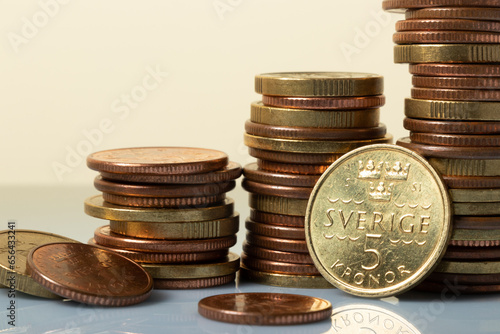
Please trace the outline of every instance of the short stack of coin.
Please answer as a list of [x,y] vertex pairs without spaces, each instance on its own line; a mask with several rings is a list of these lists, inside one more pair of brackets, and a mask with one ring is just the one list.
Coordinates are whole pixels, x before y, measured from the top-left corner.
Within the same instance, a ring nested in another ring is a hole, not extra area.
[[450,1],[446,0],[387,0],[382,2],[385,10],[405,11],[406,20],[398,21],[393,39],[397,45],[394,54],[396,63],[409,63],[413,86],[410,98],[406,98],[404,127],[410,131],[410,137],[399,140],[398,144],[414,150],[427,158],[433,167],[441,173],[448,188],[454,211],[454,230],[449,247],[441,264],[420,288],[432,290],[439,290],[452,283],[462,292],[488,292],[500,290],[500,206],[500,67],[500,7],[499,1],[477,0]]
[[323,288],[332,287],[323,278],[315,267],[309,254],[305,239],[304,221],[308,199],[316,182],[329,165],[345,153],[357,147],[377,143],[387,143],[392,141],[392,137],[386,133],[385,125],[379,123],[380,107],[384,105],[383,78],[376,74],[329,72],[303,72],[299,73],[273,73],[257,75],[255,79],[255,91],[263,95],[262,100],[251,104],[251,119],[245,123],[245,143],[249,148],[250,155],[257,158],[257,163],[248,164],[244,169],[243,188],[250,192],[249,200],[251,212],[246,224],[247,234],[242,256],[242,273],[251,280],[266,284],[292,287],[313,288]]
[[153,276],[155,288],[172,289],[201,288],[226,284],[234,280],[239,267],[239,256],[227,252],[236,242],[236,234],[239,228],[239,215],[234,210],[234,201],[226,197],[226,193],[234,188],[236,179],[241,175],[241,165],[229,161],[226,154],[219,151],[196,148],[168,147],[143,147],[108,150],[94,153],[87,158],[87,165],[101,174],[95,178],[94,186],[104,194],[88,198],[85,202],[85,213],[95,217],[109,220],[110,224],[96,229],[94,236],[89,242],[115,251],[141,264]]

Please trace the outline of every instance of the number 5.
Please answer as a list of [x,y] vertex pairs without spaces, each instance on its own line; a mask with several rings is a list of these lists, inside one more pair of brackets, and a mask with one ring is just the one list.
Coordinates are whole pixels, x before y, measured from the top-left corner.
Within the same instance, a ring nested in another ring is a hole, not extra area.
[[376,257],[376,261],[373,265],[369,266],[362,265],[362,268],[366,270],[372,270],[376,268],[380,265],[381,254],[380,253],[377,249],[369,248],[367,248],[368,237],[369,238],[380,239],[382,235],[378,234],[366,234],[366,236],[364,248],[364,252],[367,253],[373,253]]

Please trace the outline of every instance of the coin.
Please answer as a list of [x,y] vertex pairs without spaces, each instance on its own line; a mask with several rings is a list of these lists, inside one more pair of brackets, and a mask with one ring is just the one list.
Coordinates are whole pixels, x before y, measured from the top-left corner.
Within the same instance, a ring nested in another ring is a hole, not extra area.
[[446,18],[444,19],[409,19],[396,22],[396,31],[400,32],[403,31],[426,31],[430,30],[445,31],[473,31],[496,32],[500,32],[500,24],[499,22],[483,20],[466,20],[454,18]]
[[256,182],[246,179],[242,180],[242,188],[249,192],[257,194],[273,196],[277,196],[289,198],[304,199],[308,199],[310,194],[312,190],[312,187],[295,187],[289,186],[271,185],[263,183]]
[[500,226],[495,229],[487,229],[489,230],[481,229],[464,229],[454,228],[452,234],[452,240],[457,240],[480,241],[482,240],[487,241],[491,241],[500,240]]
[[496,102],[500,101],[500,90],[478,89],[444,89],[422,88],[415,88],[415,87],[411,89],[411,97],[415,99],[440,100],[467,101],[479,101],[483,102],[488,101],[492,101]]
[[291,227],[275,225],[268,224],[256,222],[250,219],[246,219],[245,226],[247,230],[255,234],[271,237],[283,238],[288,239],[292,239],[305,240],[305,232],[303,227]]
[[500,45],[496,44],[415,44],[413,45],[396,45],[394,48],[394,62],[397,63],[493,63],[500,62]]
[[130,173],[163,175],[176,174],[193,174],[210,172],[222,168],[228,164],[228,156],[224,153],[219,151],[199,148],[179,147],[139,147],[137,148],[131,148],[115,149],[97,152],[90,154],[87,158],[87,164],[89,168],[99,171],[114,173]]
[[303,199],[299,199],[289,198],[274,196],[262,195],[250,193],[249,196],[249,204],[250,208],[265,212],[284,215],[299,216],[305,216],[306,209],[307,205],[307,200]]
[[94,238],[97,243],[104,246],[132,250],[136,251],[174,253],[197,252],[215,251],[232,247],[236,242],[236,237],[232,236],[208,239],[182,240],[164,240],[132,238],[113,233],[110,231],[109,224],[96,229],[94,233]]
[[315,265],[324,277],[338,288],[355,295],[370,297],[380,297],[393,295],[409,289],[431,272],[443,255],[451,234],[451,209],[448,194],[438,174],[422,157],[407,149],[392,145],[374,145],[349,152],[333,164],[322,176],[315,187],[309,201],[305,222],[306,242]]
[[407,137],[405,137],[398,140],[396,144],[402,146],[418,153],[426,157],[448,158],[463,159],[494,159],[500,156],[500,147],[486,147],[480,150],[475,147],[455,146],[446,146],[426,145],[413,142]]
[[331,303],[326,300],[309,296],[275,293],[234,293],[232,294],[217,295],[204,298],[198,302],[198,312],[203,316],[210,319],[218,321],[240,324],[253,325],[290,325],[308,323],[320,321],[330,317],[332,308]]
[[432,8],[427,8],[405,11],[406,19],[430,19],[445,18],[468,19],[479,20],[500,21],[500,9],[498,8],[465,7],[430,7]]
[[461,203],[453,202],[453,211],[455,215],[464,215],[468,216],[473,215],[483,216],[494,215],[500,215],[500,202],[487,202]]
[[255,90],[258,94],[280,96],[301,96],[305,97],[312,96],[355,96],[378,95],[383,93],[383,77],[379,75],[370,73],[338,72],[284,72],[282,73],[266,73],[255,76]]
[[492,261],[469,262],[449,261],[441,261],[437,267],[436,266],[435,272],[446,273],[469,274],[500,274],[500,262]]
[[84,203],[84,209],[85,213],[96,218],[119,221],[166,222],[173,222],[213,220],[223,218],[232,215],[234,208],[234,201],[228,198],[219,205],[198,208],[165,209],[130,207],[114,205],[104,201],[102,195],[96,195],[86,199]]
[[381,95],[357,97],[292,97],[288,97],[264,95],[262,97],[263,105],[284,108],[292,108],[318,110],[341,110],[360,109],[379,108],[385,104],[385,96]]
[[470,121],[474,120],[483,121],[500,121],[500,116],[497,109],[500,108],[500,103],[494,102],[475,102],[453,101],[423,100],[406,98],[405,101],[405,113],[406,117],[445,120],[455,120]]
[[500,77],[447,77],[417,76],[414,75],[412,78],[412,83],[414,87],[433,88],[465,89],[500,89]]
[[453,290],[461,294],[476,294],[481,293],[500,292],[500,285],[463,285],[456,283],[452,283],[448,282],[442,283],[427,281],[422,282],[422,283],[415,287],[415,290],[424,291],[438,292],[442,293],[450,290],[450,285],[452,286]]
[[134,222],[110,221],[110,228],[111,232],[134,238],[157,239],[183,239],[181,240],[214,238],[232,235],[238,232],[239,220],[239,214],[235,213],[231,216],[214,220],[191,222]]
[[487,248],[480,248],[472,249],[468,247],[449,246],[447,249],[443,259],[452,260],[500,260],[500,248],[493,248],[495,247]]
[[249,153],[251,156],[261,160],[280,162],[284,163],[303,164],[312,164],[323,165],[330,164],[344,154],[342,153],[322,153],[318,154],[312,153],[303,153],[283,152],[264,150],[249,147]]
[[445,44],[463,43],[472,44],[477,44],[481,43],[488,44],[495,44],[500,42],[500,36],[498,33],[488,32],[455,31],[405,31],[403,32],[396,32],[393,36],[393,42],[397,44],[428,44],[432,43]]
[[139,265],[129,259],[114,252],[86,244],[74,243],[52,243],[39,246],[31,250],[28,257],[28,267],[32,278],[50,291],[59,295],[82,303],[109,306],[122,306],[134,304],[141,302],[148,298],[152,291],[153,283],[151,276]]
[[293,164],[277,162],[258,159],[257,164],[259,168],[272,172],[285,173],[292,174],[311,175],[315,175],[319,180],[319,176],[330,166],[328,165],[298,164]]
[[467,146],[478,147],[491,146],[495,147],[500,145],[500,135],[477,135],[451,134],[429,133],[425,133],[411,132],[409,138],[413,142],[424,144],[434,145],[457,146]]
[[441,64],[409,64],[409,72],[414,75],[424,76],[447,77],[500,77],[500,65],[496,64]]
[[100,173],[103,179],[115,181],[135,183],[145,183],[168,184],[198,184],[217,183],[221,183],[236,179],[241,175],[242,170],[241,165],[235,162],[229,162],[226,166],[219,170],[206,173],[194,174],[163,175],[143,174],[139,174],[135,173],[131,174],[112,173],[101,171]]
[[446,280],[450,282],[455,281],[459,284],[472,285],[487,285],[491,284],[500,285],[500,274],[459,274],[437,273],[431,273],[426,280],[433,282],[442,282]]
[[453,216],[453,224],[454,228],[465,229],[487,229],[485,230],[494,229],[498,229],[500,226],[500,216],[493,216],[489,217],[479,216]]
[[285,173],[273,172],[258,168],[257,163],[252,163],[245,166],[243,170],[244,176],[249,180],[256,182],[271,184],[276,185],[299,187],[314,187],[314,186],[321,175],[306,175],[291,173]]
[[260,271],[278,273],[292,275],[320,275],[320,274],[313,264],[303,264],[293,263],[279,262],[262,259],[251,257],[243,253],[241,258],[243,263],[247,268],[256,270]]
[[107,193],[103,193],[102,196],[105,201],[117,205],[137,207],[160,208],[175,208],[198,207],[205,207],[209,205],[214,205],[222,202],[225,198],[225,194],[214,195],[210,196],[190,197],[149,197],[125,196]]
[[500,134],[500,122],[488,121],[490,122],[472,121],[465,122],[457,121],[443,121],[423,120],[406,117],[403,123],[405,129],[415,132],[443,133],[466,134]]
[[38,246],[49,243],[60,242],[76,242],[78,241],[55,234],[39,231],[31,230],[17,229],[15,230],[8,230],[0,231],[0,284],[1,284],[13,290],[20,291],[32,295],[45,298],[60,298],[58,295],[54,294],[33,280],[29,274],[27,267],[27,260],[30,250]]
[[379,124],[380,114],[380,109],[375,108],[354,110],[320,110],[280,108],[276,107],[266,106],[260,101],[251,104],[251,114],[250,121],[257,123],[279,126],[300,127],[329,128],[366,128],[375,127]]
[[313,265],[312,259],[308,254],[304,253],[288,252],[276,250],[273,250],[256,246],[245,241],[243,244],[243,250],[248,256],[272,261],[291,263],[309,264]]
[[499,5],[498,1],[494,0],[461,0],[459,3],[455,0],[384,0],[382,3],[382,8],[385,10],[402,10],[419,8],[434,7],[448,6],[467,7],[498,7]]
[[470,247],[493,247],[500,246],[500,240],[450,240],[450,244],[451,246]]
[[251,209],[250,212],[250,219],[254,221],[263,223],[267,224],[287,226],[294,227],[304,227],[304,216],[295,216],[269,213],[257,210]]
[[456,189],[469,188],[481,189],[494,188],[500,188],[500,177],[496,176],[483,177],[469,176],[451,176],[443,175],[442,177],[446,185],[450,188]]
[[154,279],[154,289],[197,289],[213,287],[227,284],[235,281],[236,274],[223,275],[225,276],[203,278],[187,279]]
[[450,197],[453,202],[496,202],[500,204],[500,189],[449,189]]
[[263,236],[251,232],[247,232],[246,237],[246,241],[251,244],[264,248],[281,251],[289,252],[304,253],[308,253],[307,245],[305,240],[280,238]]

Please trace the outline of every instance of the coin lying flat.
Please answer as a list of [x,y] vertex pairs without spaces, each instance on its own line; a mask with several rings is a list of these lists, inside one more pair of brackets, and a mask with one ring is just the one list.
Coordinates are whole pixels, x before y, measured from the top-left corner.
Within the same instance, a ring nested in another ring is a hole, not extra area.
[[466,19],[477,20],[500,21],[500,8],[462,7],[455,7],[455,3],[452,7],[434,7],[418,9],[406,10],[405,15],[406,19],[436,19],[447,18]]
[[154,279],[154,289],[197,289],[213,287],[222,285],[227,284],[235,281],[236,274],[230,274],[222,276],[202,278],[186,279],[160,279],[158,278]]
[[484,102],[452,101],[426,100],[407,98],[405,101],[405,116],[413,118],[433,119],[440,120],[452,120],[471,121],[475,120],[480,121],[500,121],[500,115],[498,112],[498,108],[500,108],[500,103],[494,102]]
[[471,203],[480,202],[496,202],[500,205],[500,189],[449,189],[450,197],[453,202],[473,202]]
[[275,196],[262,195],[250,193],[249,196],[249,204],[250,208],[265,212],[284,215],[299,216],[305,216],[307,204],[307,200],[303,199],[288,198]]
[[405,137],[398,140],[396,144],[412,150],[426,157],[448,158],[474,159],[497,159],[500,155],[500,146],[483,147],[480,151],[477,147],[457,146],[450,146],[428,145],[421,144],[413,142],[407,137]]
[[444,19],[419,19],[403,20],[396,22],[396,31],[424,31],[428,30],[437,31],[443,30],[450,31],[450,30],[457,31],[473,31],[496,32],[500,32],[500,23],[495,21],[477,20],[467,20],[452,18],[448,18]]
[[494,63],[500,61],[500,45],[496,44],[411,44],[409,45],[396,45],[394,48],[394,62],[397,63]]
[[498,176],[463,176],[451,176],[443,175],[442,177],[448,187],[453,189],[472,188],[477,189],[500,188],[500,177]]
[[466,261],[471,260],[493,260],[497,261],[500,260],[500,248],[496,247],[470,249],[469,247],[465,247],[449,246],[443,258],[443,259],[450,260]]
[[483,43],[494,44],[500,42],[500,37],[499,33],[489,32],[453,31],[404,31],[402,32],[396,32],[393,36],[394,43],[399,44],[426,44],[435,43],[446,44],[461,43],[468,44]]
[[402,10],[420,8],[448,6],[467,7],[495,7],[499,6],[498,1],[494,0],[463,0],[459,1],[455,0],[383,0],[382,6],[384,10]]
[[310,194],[312,190],[312,187],[295,187],[289,186],[271,185],[263,183],[256,182],[246,179],[242,180],[242,187],[247,191],[253,193],[265,195],[286,197],[287,198],[308,199]]
[[203,316],[213,320],[239,324],[256,325],[289,325],[307,323],[323,320],[329,318],[331,314],[331,303],[322,299],[308,296],[276,293],[238,293],[234,294],[217,295],[204,298],[198,304],[198,312]]
[[426,133],[410,132],[409,138],[413,142],[424,144],[434,145],[457,146],[471,146],[475,147],[492,146],[500,146],[500,135],[478,135],[450,134],[430,133]]
[[304,227],[291,227],[275,225],[268,224],[256,222],[251,220],[252,219],[247,218],[245,225],[247,231],[260,235],[264,236],[291,239],[305,240]]
[[428,88],[421,88],[415,87],[411,89],[411,97],[415,99],[434,100],[470,101],[486,102],[490,101],[495,102],[500,102],[500,90],[480,89],[450,89]]
[[265,236],[256,234],[251,232],[247,232],[246,237],[247,242],[256,246],[273,250],[292,252],[301,253],[308,253],[307,245],[305,240],[301,239],[289,239]]
[[407,149],[391,145],[374,145],[349,152],[332,165],[322,176],[315,187],[308,203],[305,225],[307,245],[316,266],[323,276],[338,288],[355,295],[370,297],[390,296],[407,290],[416,285],[430,273],[443,255],[451,234],[451,209],[448,194],[438,174],[422,157]]
[[500,77],[448,77],[418,76],[414,75],[412,78],[412,83],[414,87],[433,88],[465,89],[500,89]]
[[267,212],[251,209],[250,212],[250,219],[254,221],[263,223],[267,224],[284,226],[297,227],[304,227],[304,216],[295,216],[280,214],[267,213]]
[[249,153],[251,156],[261,160],[279,162],[283,163],[304,164],[314,164],[321,165],[330,164],[344,154],[342,153],[303,153],[285,152],[266,150],[249,147]]
[[263,95],[262,100],[264,105],[283,108],[292,108],[318,110],[344,110],[358,109],[379,108],[385,104],[385,96],[381,95],[357,97],[287,97]]
[[257,163],[258,167],[264,170],[272,172],[292,174],[309,175],[316,175],[319,179],[319,177],[329,166],[329,164],[325,165],[306,164],[288,163],[284,163],[259,159],[258,158]]
[[453,121],[444,121],[424,120],[412,118],[405,118],[403,124],[406,129],[415,132],[443,133],[460,134],[500,134],[500,122],[468,121],[469,122]]
[[316,268],[313,264],[304,264],[281,262],[274,261],[257,258],[249,256],[245,253],[243,253],[241,259],[243,264],[250,269],[253,269],[259,271],[278,273],[292,275],[320,275]]
[[125,196],[108,193],[103,193],[102,196],[105,201],[112,204],[124,206],[155,208],[176,208],[205,207],[221,203],[225,198],[225,193],[216,195],[193,197],[154,197],[132,196]]
[[320,275],[293,275],[274,273],[267,272],[250,269],[241,264],[240,273],[240,279],[250,281],[261,284],[282,287],[308,289],[330,289],[334,287]]
[[257,167],[257,163],[252,163],[245,166],[243,172],[246,179],[256,182],[265,183],[275,185],[298,187],[313,187],[316,183],[320,176],[318,175],[305,175],[293,173],[284,173],[268,171]]
[[313,264],[312,258],[308,254],[302,253],[280,251],[278,250],[273,250],[256,246],[245,241],[243,244],[243,251],[251,257],[256,258],[272,261],[291,263],[298,264]]
[[485,217],[475,216],[453,216],[453,222],[454,228],[467,229],[483,229],[487,230],[494,229],[498,229],[500,226],[500,216],[489,216]]

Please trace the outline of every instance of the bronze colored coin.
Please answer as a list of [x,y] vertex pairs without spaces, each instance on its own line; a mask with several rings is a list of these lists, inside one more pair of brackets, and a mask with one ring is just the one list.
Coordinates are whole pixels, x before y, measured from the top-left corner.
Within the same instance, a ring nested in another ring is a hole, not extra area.
[[249,147],[249,154],[254,157],[261,160],[271,161],[284,163],[303,164],[329,165],[339,158],[344,153],[318,153],[320,154],[312,153],[304,153],[284,152],[265,150]]
[[465,229],[471,229],[478,230],[483,229],[487,230],[494,229],[500,229],[500,216],[493,216],[489,217],[479,216],[453,216],[453,224],[454,228]]
[[459,0],[461,1],[453,0],[384,0],[382,3],[382,9],[390,11],[404,11],[408,9],[416,9],[432,7],[447,7],[451,6],[462,7],[499,7],[500,3],[496,0]]
[[433,43],[442,44],[456,44],[461,43],[466,44],[495,44],[500,42],[500,34],[496,33],[488,32],[453,31],[406,31],[404,32],[396,32],[393,36],[393,42],[397,44],[429,44]]
[[203,316],[213,320],[232,323],[250,325],[291,325],[315,322],[327,319],[331,316],[331,303],[326,300],[309,296],[275,293],[235,293],[233,294],[216,295],[204,298],[198,304],[198,312]]
[[500,77],[500,65],[496,64],[409,64],[409,72],[414,75],[424,76],[445,77],[486,77],[490,78],[495,77]]
[[102,196],[104,200],[112,204],[125,206],[155,208],[175,208],[198,207],[204,207],[222,202],[225,198],[225,194],[214,195],[210,196],[190,197],[149,197],[127,196],[118,195],[107,193],[103,193]]
[[480,147],[491,146],[496,147],[500,145],[500,135],[479,135],[449,134],[429,133],[425,133],[411,132],[409,137],[412,142],[424,144],[434,145],[457,146],[465,146]]
[[258,159],[257,164],[259,168],[272,172],[293,174],[310,175],[315,175],[319,177],[330,165],[297,164],[295,163],[291,164]]
[[415,99],[440,100],[465,101],[479,101],[483,102],[488,101],[492,101],[496,102],[500,101],[500,90],[476,89],[472,90],[460,89],[443,89],[421,88],[411,88],[411,97]]
[[470,261],[466,262],[452,261],[441,261],[437,267],[436,266],[435,272],[445,273],[466,274],[500,274],[500,262],[494,261]]
[[450,240],[450,244],[448,244],[452,246],[469,247],[493,247],[500,246],[500,240],[490,240],[492,241],[484,240]]
[[240,269],[240,280],[245,280],[260,284],[289,288],[312,289],[332,289],[334,287],[320,275],[289,275],[259,271],[250,269],[242,265]]
[[252,163],[245,166],[243,170],[244,176],[249,180],[257,182],[276,185],[298,187],[314,187],[314,186],[321,175],[306,175],[291,173],[285,173],[273,172],[258,168],[257,163]]
[[96,189],[105,193],[124,196],[147,197],[200,197],[218,195],[233,190],[235,186],[235,181],[190,185],[169,185],[147,184],[142,184],[124,183],[105,180],[101,176],[97,176],[94,180],[94,185]]
[[128,174],[132,173],[161,175],[178,174],[193,174],[209,172],[224,168],[228,162],[228,158],[226,154],[222,152],[214,150],[198,148],[180,147],[140,147],[138,148],[131,148],[115,149],[97,152],[90,154],[87,158],[87,163],[88,167],[94,170],[112,173],[124,173]]
[[203,278],[187,279],[154,279],[154,289],[197,289],[213,287],[227,284],[235,281],[236,274],[223,275],[225,276]]
[[125,237],[121,235],[110,232],[109,224],[96,229],[94,233],[94,239],[99,244],[107,247],[120,248],[130,250],[148,252],[180,253],[191,252],[203,252],[221,250],[232,247],[236,242],[236,236],[231,236],[218,238],[194,240],[163,240],[132,238]]
[[248,231],[256,234],[271,237],[290,239],[305,240],[305,232],[303,227],[289,227],[276,225],[272,225],[263,223],[255,222],[249,219],[246,219],[245,226]]
[[195,263],[218,260],[227,256],[228,250],[220,250],[208,252],[197,252],[175,253],[138,252],[119,248],[108,247],[97,244],[93,238],[88,241],[88,244],[110,250],[126,257],[136,262],[143,263],[171,264],[174,263]]
[[433,133],[452,134],[500,134],[500,122],[491,122],[471,121],[467,122],[453,121],[442,121],[424,120],[405,117],[403,124],[405,129],[415,132]]
[[500,260],[500,248],[493,248],[495,247],[487,248],[480,248],[472,249],[468,247],[449,246],[443,258],[449,260]]
[[367,128],[379,126],[380,109],[375,108],[367,109],[345,110],[321,110],[280,108],[276,107],[266,106],[260,101],[251,104],[251,114],[250,121],[257,123],[279,126],[300,127],[325,128]]
[[428,160],[431,165],[442,174],[452,176],[500,176],[500,159],[491,159],[487,160],[481,159],[450,159],[430,158]]
[[500,108],[500,103],[494,102],[475,102],[453,101],[423,100],[407,98],[405,101],[405,114],[407,117],[428,119],[472,121],[476,120],[481,121],[500,121],[500,115],[498,112],[498,108]]
[[276,126],[257,123],[246,121],[245,126],[245,131],[250,134],[258,136],[288,139],[321,140],[357,140],[379,138],[383,137],[386,133],[386,128],[384,124],[379,124],[377,127],[367,128],[336,129],[324,128],[292,127],[288,126]]
[[473,31],[496,32],[500,32],[500,22],[481,20],[475,20],[453,19],[450,18],[446,19],[409,19],[396,22],[396,31],[400,32],[403,31],[435,31],[433,30],[442,31]]
[[249,256],[243,253],[241,257],[242,264],[246,266],[247,268],[259,271],[269,272],[276,273],[292,275],[320,275],[319,271],[315,268],[314,264],[302,264],[281,262],[271,261],[263,259],[255,258]]
[[405,15],[406,19],[448,19],[452,18],[461,19],[484,20],[493,21],[500,21],[500,8],[464,7],[430,7],[430,8],[406,10]]
[[426,157],[448,158],[459,159],[497,159],[500,155],[500,147],[489,147],[479,150],[475,147],[455,146],[442,146],[426,145],[413,142],[407,137],[405,137],[398,140],[396,144],[402,146],[418,153]]
[[246,191],[257,194],[273,196],[277,196],[289,198],[308,199],[310,194],[312,190],[312,187],[297,187],[287,186],[273,185],[262,183],[256,182],[246,179],[242,180],[242,186]]
[[450,199],[451,197],[452,202],[474,202],[472,203],[479,202],[496,202],[500,204],[500,189],[449,189]]
[[459,274],[439,273],[435,272],[430,274],[426,279],[427,281],[436,282],[441,282],[446,281],[451,282],[455,282],[459,284],[470,285],[488,285],[492,284],[496,285],[500,285],[500,274]]
[[268,224],[285,226],[296,227],[304,227],[304,216],[295,216],[269,213],[257,210],[251,209],[250,212],[250,219],[254,221],[263,223]]
[[452,290],[456,293],[465,294],[491,293],[500,291],[500,285],[467,285],[459,284],[455,282],[453,283],[449,282],[441,283],[429,281],[426,280],[415,287],[415,290],[422,291],[436,292],[441,293]]
[[452,204],[455,215],[464,215],[469,216],[474,215],[481,216],[496,215],[500,215],[500,202],[486,202],[464,203],[459,203],[455,202]]
[[485,177],[467,176],[451,176],[443,175],[442,177],[444,181],[448,188],[457,189],[481,189],[496,188],[500,188],[500,177],[496,176]]
[[311,109],[312,110],[343,110],[360,109],[379,108],[385,104],[385,96],[381,95],[358,97],[347,97],[343,98],[331,97],[287,97],[263,95],[262,100],[263,104],[267,106],[286,108]]
[[131,183],[145,183],[168,184],[196,184],[219,183],[230,181],[239,178],[241,175],[242,170],[241,165],[235,162],[229,162],[224,168],[214,171],[206,173],[194,174],[163,175],[143,174],[126,174],[118,173],[100,172],[102,178],[107,180]]
[[500,89],[500,78],[482,77],[447,77],[417,76],[414,75],[412,78],[412,83],[414,87],[427,88],[437,88],[460,89]]
[[141,302],[148,298],[152,291],[153,283],[151,276],[139,265],[131,260],[114,252],[90,245],[75,243],[53,243],[35,247],[28,256],[28,266],[32,278],[52,292],[59,295],[82,303],[109,306],[122,306],[134,304]]
[[268,249],[256,246],[245,241],[243,244],[243,251],[250,257],[263,259],[271,261],[280,262],[292,263],[297,264],[308,264],[313,265],[313,261],[309,254],[301,253],[288,252]]
[[500,45],[496,44],[411,44],[409,45],[396,45],[394,48],[394,62],[397,63],[495,63],[500,62]]
[[262,236],[251,232],[247,232],[246,237],[246,241],[251,244],[255,245],[259,247],[275,250],[288,252],[303,253],[308,253],[307,245],[305,240],[291,239]]
[[249,196],[249,204],[250,208],[265,212],[283,215],[300,216],[305,216],[307,204],[307,200],[303,199],[299,199],[289,198],[274,196],[262,195],[250,193]]

